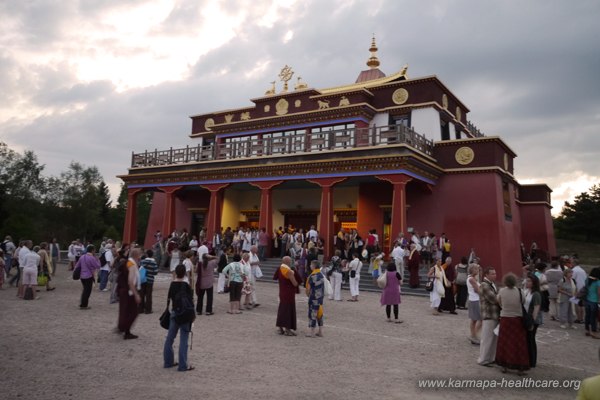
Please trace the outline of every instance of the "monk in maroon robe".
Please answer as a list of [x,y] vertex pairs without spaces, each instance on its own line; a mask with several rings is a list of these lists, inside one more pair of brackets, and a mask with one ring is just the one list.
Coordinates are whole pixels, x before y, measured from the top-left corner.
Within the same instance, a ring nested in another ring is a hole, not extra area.
[[410,252],[407,258],[407,262],[410,275],[409,284],[411,288],[419,288],[419,272],[420,256],[419,252],[416,248],[416,244],[411,244],[410,248]]
[[280,300],[278,309],[276,325],[279,329],[279,334],[290,336],[296,336],[297,322],[295,300],[295,295],[299,293],[298,282],[302,282],[297,270],[291,269],[292,265],[291,257],[287,256],[282,258],[282,266],[276,270],[273,280],[278,280],[279,284],[279,298]]
[[449,287],[445,287],[445,297],[441,301],[437,311],[442,312],[443,310],[448,311],[452,314],[456,314],[456,306],[454,297],[453,286],[454,281],[456,278],[456,274],[455,269],[451,263],[452,261],[451,257],[447,257],[442,267],[445,271],[446,278],[449,283]]

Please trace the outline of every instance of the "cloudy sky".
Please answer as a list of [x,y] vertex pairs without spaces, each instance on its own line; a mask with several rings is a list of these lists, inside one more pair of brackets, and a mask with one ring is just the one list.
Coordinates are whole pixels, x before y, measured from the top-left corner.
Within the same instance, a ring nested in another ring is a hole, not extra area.
[[115,175],[126,174],[132,152],[190,145],[191,115],[251,105],[250,98],[261,97],[286,63],[312,87],[323,88],[352,83],[365,64],[372,35],[376,37],[381,70],[390,75],[409,63],[409,77],[436,75],[472,110],[467,117],[487,135],[500,135],[518,155],[514,169],[521,183],[547,183],[553,190],[553,213],[559,213],[563,203],[600,181],[600,1],[495,1],[461,0],[452,1],[356,0],[39,0],[10,1],[0,1],[0,139],[16,150],[32,149],[38,156],[48,175],[58,175],[73,160],[98,167],[115,196],[120,183]]

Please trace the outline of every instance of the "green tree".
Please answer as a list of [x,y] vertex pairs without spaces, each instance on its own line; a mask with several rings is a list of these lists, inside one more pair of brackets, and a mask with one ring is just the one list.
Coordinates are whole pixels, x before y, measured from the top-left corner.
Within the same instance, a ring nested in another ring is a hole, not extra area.
[[555,221],[558,233],[561,236],[579,237],[583,238],[587,241],[591,241],[600,239],[600,185],[596,184],[589,189],[588,192],[584,192],[576,196],[573,203],[565,202],[560,215]]
[[77,162],[71,162],[67,171],[60,174],[61,178],[63,190],[63,194],[61,202],[61,206],[66,210],[65,221],[72,228],[73,236],[77,236],[82,239],[89,240],[100,238],[104,232],[105,226],[101,213],[105,204],[105,200],[98,189],[102,180],[100,173],[96,167],[86,167]]

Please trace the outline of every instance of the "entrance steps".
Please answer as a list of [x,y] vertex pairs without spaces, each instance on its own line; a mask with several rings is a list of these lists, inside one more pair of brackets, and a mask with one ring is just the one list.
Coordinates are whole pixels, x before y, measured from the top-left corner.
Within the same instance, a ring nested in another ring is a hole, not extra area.
[[[420,288],[411,288],[408,286],[409,274],[406,268],[401,290],[402,295],[411,295],[423,297],[428,297],[429,293],[424,288],[427,281],[427,275],[428,267],[422,266],[419,271],[420,281]],[[258,281],[265,282],[277,282],[272,279],[276,270],[281,264],[281,260],[278,258],[269,258],[259,264],[264,276]],[[373,278],[368,272],[369,264],[363,264],[363,268],[361,270],[359,288],[360,291],[375,292],[381,292],[381,290],[376,284]],[[348,282],[342,284],[342,290],[349,290]]]

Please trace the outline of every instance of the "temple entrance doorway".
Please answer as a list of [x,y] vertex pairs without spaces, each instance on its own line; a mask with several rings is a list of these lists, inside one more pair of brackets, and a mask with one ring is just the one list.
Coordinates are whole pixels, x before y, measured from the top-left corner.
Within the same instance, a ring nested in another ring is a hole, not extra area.
[[284,216],[284,224],[286,228],[290,225],[296,230],[302,228],[305,233],[310,229],[311,225],[318,226],[317,221],[320,210],[281,210],[280,211]]

